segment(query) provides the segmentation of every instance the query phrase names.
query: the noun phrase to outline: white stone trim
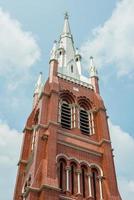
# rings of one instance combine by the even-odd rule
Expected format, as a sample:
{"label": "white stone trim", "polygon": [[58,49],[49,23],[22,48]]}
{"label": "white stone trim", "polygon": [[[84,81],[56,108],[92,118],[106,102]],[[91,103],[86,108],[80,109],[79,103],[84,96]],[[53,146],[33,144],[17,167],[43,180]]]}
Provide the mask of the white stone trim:
{"label": "white stone trim", "polygon": [[91,175],[88,175],[88,181],[89,193],[89,197],[92,197],[92,193],[91,180]]}
{"label": "white stone trim", "polygon": [[103,177],[103,171],[99,165],[95,163],[90,163],[85,160],[78,160],[77,158],[73,157],[69,157],[66,155],[62,153],[61,153],[57,155],[56,158],[56,163],[57,163],[59,158],[61,157],[62,158],[66,158],[68,160],[73,160],[77,162],[79,164],[85,163],[89,168],[95,167],[96,168],[97,168],[100,173],[100,177]]}
{"label": "white stone trim", "polygon": [[69,184],[69,175],[70,169],[66,169],[66,191],[70,191]]}

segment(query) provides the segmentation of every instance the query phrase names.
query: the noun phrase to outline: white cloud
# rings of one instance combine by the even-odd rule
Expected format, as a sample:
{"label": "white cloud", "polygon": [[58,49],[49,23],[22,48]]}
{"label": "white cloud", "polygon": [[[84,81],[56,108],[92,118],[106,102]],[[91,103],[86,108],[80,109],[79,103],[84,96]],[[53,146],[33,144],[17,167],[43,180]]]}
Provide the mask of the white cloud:
{"label": "white cloud", "polygon": [[34,37],[31,33],[23,30],[21,25],[20,22],[15,19],[12,18],[9,13],[4,11],[0,7],[0,74],[3,75],[10,73],[10,74],[14,74],[19,75],[29,68],[39,59],[40,55],[40,50]]}
{"label": "white cloud", "polygon": [[116,7],[113,11],[112,15],[102,26],[98,27],[94,30],[93,31],[92,35],[93,37],[91,38],[82,46],[81,51],[86,60],[89,60],[90,55],[94,56],[96,61],[97,67],[102,67],[106,66],[109,67],[109,72],[111,67],[111,66],[115,67],[117,72],[117,75],[121,76],[126,74],[131,76],[134,71],[134,17],[134,1],[132,0],[122,0],[117,3]]}
{"label": "white cloud", "polygon": [[22,136],[17,130],[11,129],[6,123],[2,123],[0,120],[0,194],[1,194],[0,196],[2,200],[10,200],[12,199],[13,187],[14,189],[16,175],[17,163],[19,159],[20,148]]}
{"label": "white cloud", "polygon": [[119,186],[119,187],[123,200],[133,200],[134,196],[134,175],[133,171],[134,167],[134,161],[133,157],[134,147],[134,138],[128,133],[124,131],[119,127],[121,126],[114,125],[109,121],[110,130],[112,142],[113,142],[112,145],[114,148],[115,159],[117,171]]}

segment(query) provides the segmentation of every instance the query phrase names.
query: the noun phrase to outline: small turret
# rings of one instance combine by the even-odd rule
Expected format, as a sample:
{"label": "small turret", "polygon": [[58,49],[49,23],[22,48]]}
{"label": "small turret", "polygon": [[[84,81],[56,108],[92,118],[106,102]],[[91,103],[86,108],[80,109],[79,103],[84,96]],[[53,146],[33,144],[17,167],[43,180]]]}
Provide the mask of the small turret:
{"label": "small turret", "polygon": [[99,80],[98,76],[98,72],[94,64],[94,61],[92,55],[90,58],[90,70],[89,68],[90,76],[91,84],[93,85],[95,92],[99,94],[99,85],[98,80]]}

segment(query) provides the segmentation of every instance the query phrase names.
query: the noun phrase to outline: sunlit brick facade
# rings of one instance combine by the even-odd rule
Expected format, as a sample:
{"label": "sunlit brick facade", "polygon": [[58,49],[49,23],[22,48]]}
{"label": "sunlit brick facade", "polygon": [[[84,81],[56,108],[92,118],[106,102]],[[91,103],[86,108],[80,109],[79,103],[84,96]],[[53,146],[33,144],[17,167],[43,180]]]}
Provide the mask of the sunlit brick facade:
{"label": "sunlit brick facade", "polygon": [[48,79],[43,86],[41,78],[43,74],[40,74],[34,93],[34,98],[33,109],[26,123],[23,140],[22,149],[18,166],[18,171],[14,196],[14,200],[86,200],[121,200],[117,185],[112,149],[107,120],[106,110],[102,99],[99,92],[98,77],[97,71],[94,65],[92,56],[90,59],[89,78],[85,78],[81,73],[81,56],[78,51],[74,47],[73,39],[72,37],[68,20],[68,15],[66,14],[65,16],[63,32],[58,43],[55,42],[51,52],[50,63],[50,70]]}

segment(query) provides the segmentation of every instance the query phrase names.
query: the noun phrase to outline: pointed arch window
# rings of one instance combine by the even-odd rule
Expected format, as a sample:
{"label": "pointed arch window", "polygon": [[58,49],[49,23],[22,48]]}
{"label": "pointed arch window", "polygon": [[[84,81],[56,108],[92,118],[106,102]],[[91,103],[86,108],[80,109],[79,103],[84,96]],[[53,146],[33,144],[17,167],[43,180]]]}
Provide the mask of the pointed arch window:
{"label": "pointed arch window", "polygon": [[94,123],[94,115],[92,110],[87,106],[86,105],[85,107],[86,103],[82,102],[82,106],[81,104],[78,111],[79,115],[78,126],[81,131],[81,133],[88,135],[92,135],[95,134]]}

